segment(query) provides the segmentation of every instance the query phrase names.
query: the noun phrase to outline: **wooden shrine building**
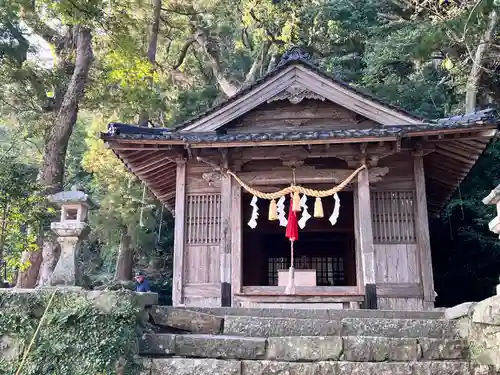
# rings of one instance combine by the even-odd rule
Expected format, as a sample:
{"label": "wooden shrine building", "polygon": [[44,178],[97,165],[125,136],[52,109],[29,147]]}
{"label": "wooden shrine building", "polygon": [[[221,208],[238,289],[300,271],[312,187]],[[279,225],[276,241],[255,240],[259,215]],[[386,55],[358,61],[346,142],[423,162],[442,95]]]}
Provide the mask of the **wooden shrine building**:
{"label": "wooden shrine building", "polygon": [[[173,303],[177,306],[199,306],[290,307],[305,303],[312,308],[338,308],[359,307],[366,297],[368,291],[376,290],[376,306],[381,309],[421,310],[434,307],[435,297],[428,222],[429,215],[438,213],[496,133],[498,121],[492,109],[434,121],[418,118],[399,108],[387,104],[321,71],[304,51],[293,48],[283,55],[276,69],[224,102],[173,129],[138,127],[113,122],[101,137],[123,162],[175,216]],[[323,192],[340,183],[360,167],[351,182],[336,195],[321,198],[323,218],[311,217],[299,232],[298,240],[294,242],[295,292],[285,295],[286,272],[291,262],[290,244],[280,220],[268,220],[270,200],[253,198],[234,176],[262,194],[279,191],[292,185]],[[298,216],[316,213],[316,199],[310,196]],[[290,194],[286,194],[284,209],[288,216]],[[256,218],[253,228],[247,224]]]}

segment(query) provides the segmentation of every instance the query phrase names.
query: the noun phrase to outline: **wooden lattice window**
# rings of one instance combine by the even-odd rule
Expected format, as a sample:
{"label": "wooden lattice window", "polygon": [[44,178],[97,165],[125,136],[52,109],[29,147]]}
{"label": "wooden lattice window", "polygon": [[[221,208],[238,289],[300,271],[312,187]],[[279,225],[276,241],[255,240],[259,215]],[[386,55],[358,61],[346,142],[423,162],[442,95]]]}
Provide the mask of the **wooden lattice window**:
{"label": "wooden lattice window", "polygon": [[416,243],[415,217],[415,200],[413,191],[395,191],[391,192],[379,191],[371,193],[371,202],[372,220],[374,243]]}
{"label": "wooden lattice window", "polygon": [[[298,260],[294,267],[297,269],[316,269],[316,286],[334,286],[345,285],[344,259],[341,257],[302,257],[300,263]],[[271,286],[278,286],[278,270],[288,269],[290,266],[290,258],[286,257],[280,257],[278,258],[268,258],[268,284]]]}
{"label": "wooden lattice window", "polygon": [[220,243],[221,231],[221,194],[187,194],[186,213],[186,243],[189,244],[203,245],[216,244]]}

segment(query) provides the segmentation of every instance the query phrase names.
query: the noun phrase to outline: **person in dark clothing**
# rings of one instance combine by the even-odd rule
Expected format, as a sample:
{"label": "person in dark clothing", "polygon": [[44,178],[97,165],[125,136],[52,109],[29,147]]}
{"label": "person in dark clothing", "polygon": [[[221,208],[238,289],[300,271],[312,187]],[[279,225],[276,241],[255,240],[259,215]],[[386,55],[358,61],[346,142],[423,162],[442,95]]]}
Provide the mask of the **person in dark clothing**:
{"label": "person in dark clothing", "polygon": [[148,281],[145,277],[145,276],[139,273],[135,275],[136,287],[136,292],[150,292],[149,282]]}

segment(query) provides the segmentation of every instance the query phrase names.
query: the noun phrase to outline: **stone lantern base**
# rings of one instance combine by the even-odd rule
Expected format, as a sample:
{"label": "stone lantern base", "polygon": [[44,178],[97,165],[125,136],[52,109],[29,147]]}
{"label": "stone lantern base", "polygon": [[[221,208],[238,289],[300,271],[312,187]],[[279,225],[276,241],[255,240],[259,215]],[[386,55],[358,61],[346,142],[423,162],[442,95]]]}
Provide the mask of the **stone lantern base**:
{"label": "stone lantern base", "polygon": [[52,285],[71,285],[73,286],[82,285],[82,275],[81,268],[79,264],[79,250],[81,241],[88,235],[89,229],[88,224],[80,222],[78,223],[51,223],[51,229],[58,235],[57,240],[61,247],[61,252],[60,257],[52,275],[50,283]]}

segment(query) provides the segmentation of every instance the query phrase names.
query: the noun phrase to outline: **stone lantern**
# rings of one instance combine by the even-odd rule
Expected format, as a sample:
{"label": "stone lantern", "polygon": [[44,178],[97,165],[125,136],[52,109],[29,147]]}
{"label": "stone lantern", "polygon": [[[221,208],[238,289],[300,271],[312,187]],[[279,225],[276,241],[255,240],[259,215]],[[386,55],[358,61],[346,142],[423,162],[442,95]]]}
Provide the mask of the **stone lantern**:
{"label": "stone lantern", "polygon": [[497,211],[497,215],[494,219],[490,221],[489,225],[489,229],[494,233],[499,235],[500,238],[500,185],[499,185],[494,189],[492,190],[488,196],[483,199],[483,203],[486,204],[492,205],[496,205]]}
{"label": "stone lantern", "polygon": [[49,201],[60,207],[61,210],[60,221],[51,223],[51,229],[57,236],[57,240],[61,247],[61,253],[51,278],[51,285],[81,285],[81,274],[79,264],[79,247],[82,240],[88,235],[89,227],[87,223],[88,211],[97,206],[85,192],[79,191],[76,187],[72,187],[71,191],[66,191],[54,194],[48,197]]}
{"label": "stone lantern", "polygon": [[[500,236],[500,184],[494,189],[492,190],[488,196],[483,199],[483,203],[489,205],[496,205],[497,211],[497,216],[489,222],[489,229],[494,233]],[[500,297],[500,283],[496,288],[497,293]]]}

